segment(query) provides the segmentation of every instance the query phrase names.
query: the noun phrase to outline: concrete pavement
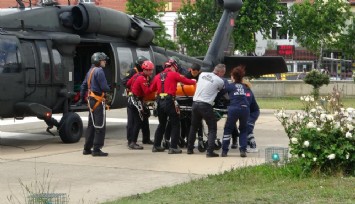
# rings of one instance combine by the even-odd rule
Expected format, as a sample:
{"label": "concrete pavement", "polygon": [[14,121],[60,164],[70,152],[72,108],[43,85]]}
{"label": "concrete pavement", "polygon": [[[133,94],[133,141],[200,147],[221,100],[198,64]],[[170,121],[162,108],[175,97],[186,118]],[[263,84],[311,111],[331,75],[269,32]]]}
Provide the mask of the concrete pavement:
{"label": "concrete pavement", "polygon": [[[186,155],[186,148],[181,155],[170,155],[166,152],[160,153],[151,153],[151,145],[144,145],[144,150],[128,150],[126,146],[125,109],[108,111],[107,136],[103,150],[111,155],[106,158],[100,158],[89,155],[82,155],[84,137],[77,144],[63,144],[59,138],[48,135],[45,131],[45,123],[30,119],[26,122],[17,123],[7,120],[0,120],[0,197],[1,203],[9,203],[9,197],[19,200],[15,203],[25,203],[26,194],[25,187],[35,192],[36,185],[48,188],[50,193],[63,193],[68,197],[69,203],[98,203],[140,193],[148,192],[164,186],[170,186],[185,182],[211,174],[216,174],[242,166],[262,164],[265,160],[265,148],[273,146],[288,147],[288,139],[281,125],[273,114],[273,110],[261,110],[261,114],[256,126],[255,132],[257,144],[260,151],[256,153],[248,153],[248,158],[241,158],[238,151],[232,149],[227,158],[206,158],[205,153],[201,153],[196,150],[194,155]],[[151,138],[153,138],[158,118],[151,117]],[[218,135],[220,139],[223,132],[224,118],[218,122]],[[86,128],[86,113],[81,113]]]}

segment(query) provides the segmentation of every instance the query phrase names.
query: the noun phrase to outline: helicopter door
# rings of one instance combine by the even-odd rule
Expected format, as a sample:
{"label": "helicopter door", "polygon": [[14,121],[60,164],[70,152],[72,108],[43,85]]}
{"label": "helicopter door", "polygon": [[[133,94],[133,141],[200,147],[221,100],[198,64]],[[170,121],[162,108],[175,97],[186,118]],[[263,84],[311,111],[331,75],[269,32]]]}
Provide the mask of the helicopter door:
{"label": "helicopter door", "polygon": [[14,113],[14,105],[15,103],[23,101],[24,97],[24,83],[23,70],[21,66],[21,60],[20,51],[18,46],[19,42],[17,38],[12,36],[6,36],[0,35],[0,89],[3,91],[0,95],[0,108],[1,106],[0,116],[8,116]]}

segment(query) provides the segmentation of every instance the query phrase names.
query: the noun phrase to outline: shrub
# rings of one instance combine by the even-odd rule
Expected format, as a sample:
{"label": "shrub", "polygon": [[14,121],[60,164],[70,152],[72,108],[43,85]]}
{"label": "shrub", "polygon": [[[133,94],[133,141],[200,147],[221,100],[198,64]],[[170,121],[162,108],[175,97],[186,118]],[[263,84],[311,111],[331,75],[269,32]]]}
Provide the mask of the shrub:
{"label": "shrub", "polygon": [[328,85],[330,81],[329,76],[326,74],[322,73],[317,70],[312,70],[305,76],[304,81],[307,84],[309,84],[313,86],[313,91],[312,93],[315,99],[318,99],[319,95],[319,91],[320,87],[324,85]]}
{"label": "shrub", "polygon": [[299,161],[305,171],[310,172],[330,174],[336,174],[338,173],[355,175],[355,140],[354,136],[355,116],[355,110],[352,108],[343,108],[340,99],[340,93],[335,87],[333,93],[326,97],[322,98],[318,101],[311,96],[305,96],[300,98],[304,105],[304,110],[295,112],[291,114],[287,114],[285,110],[278,110],[274,113],[283,126],[290,140],[289,146],[292,157]]}

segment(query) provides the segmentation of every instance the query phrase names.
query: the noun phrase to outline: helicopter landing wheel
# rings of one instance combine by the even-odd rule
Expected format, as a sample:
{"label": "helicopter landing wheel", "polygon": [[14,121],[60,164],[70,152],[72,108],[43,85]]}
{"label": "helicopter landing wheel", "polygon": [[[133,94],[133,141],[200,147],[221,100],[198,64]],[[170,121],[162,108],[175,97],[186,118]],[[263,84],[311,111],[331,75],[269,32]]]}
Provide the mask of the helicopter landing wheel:
{"label": "helicopter landing wheel", "polygon": [[71,112],[69,112],[64,114],[59,124],[59,134],[63,143],[75,143],[79,141],[83,133],[83,125],[82,121],[80,117],[77,113]]}

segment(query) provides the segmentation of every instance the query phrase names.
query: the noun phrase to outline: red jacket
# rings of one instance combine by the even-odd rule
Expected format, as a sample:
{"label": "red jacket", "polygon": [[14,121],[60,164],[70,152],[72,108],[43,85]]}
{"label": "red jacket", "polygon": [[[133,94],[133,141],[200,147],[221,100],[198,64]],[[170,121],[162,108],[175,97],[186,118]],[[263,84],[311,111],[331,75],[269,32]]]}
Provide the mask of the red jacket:
{"label": "red jacket", "polygon": [[149,94],[150,93],[149,84],[148,79],[147,81],[147,76],[144,75],[143,72],[139,72],[132,76],[127,83],[127,86],[134,95],[138,97],[142,97]]}
{"label": "red jacket", "polygon": [[[172,70],[170,69],[165,69],[164,71],[156,75],[153,80],[150,89],[152,92],[157,91],[157,94],[164,93],[174,96],[176,95],[177,85],[178,82],[180,82],[187,85],[192,85],[196,84],[196,81],[194,80],[189,79],[177,72],[170,71]],[[164,84],[164,91],[162,91],[162,84],[161,77],[164,72],[166,74]]]}

